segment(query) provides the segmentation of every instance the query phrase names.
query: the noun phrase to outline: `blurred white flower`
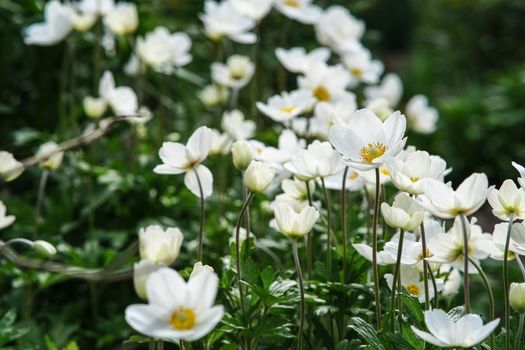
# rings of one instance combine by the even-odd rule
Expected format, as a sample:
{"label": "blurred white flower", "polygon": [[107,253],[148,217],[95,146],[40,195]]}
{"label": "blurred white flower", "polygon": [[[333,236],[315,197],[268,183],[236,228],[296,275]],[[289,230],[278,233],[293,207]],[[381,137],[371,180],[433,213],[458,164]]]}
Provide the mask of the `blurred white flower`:
{"label": "blurred white flower", "polygon": [[6,215],[6,207],[2,201],[0,201],[0,230],[7,227],[11,225],[15,220],[16,219],[14,215]]}
{"label": "blurred white flower", "polygon": [[108,104],[116,115],[129,115],[137,113],[138,107],[138,99],[136,94],[130,87],[124,86],[116,87],[112,73],[109,71],[105,71],[100,80],[99,87],[99,94]]}
{"label": "blurred white flower", "polygon": [[338,53],[357,50],[361,47],[360,40],[364,33],[365,29],[365,24],[364,22],[353,17],[347,9],[341,6],[335,5],[327,8],[322,14],[315,26],[315,29],[318,41],[322,44],[328,46]]}
{"label": "blurred white flower", "polygon": [[524,167],[519,164],[515,162],[512,162],[513,167],[520,173],[520,177],[517,178],[518,182],[522,188],[525,188],[525,167]]}
{"label": "blurred white flower", "polygon": [[75,30],[83,32],[87,31],[93,26],[97,19],[97,15],[95,14],[84,12],[79,9],[78,6],[70,5],[69,9],[70,11],[70,19]]}
{"label": "blurred white flower", "polygon": [[[362,257],[371,262],[373,261],[373,251],[372,247],[366,244],[362,243],[352,244],[354,248]],[[390,265],[396,263],[396,259],[391,257],[391,255],[384,251],[377,251],[377,265]]]}
{"label": "blurred white flower", "polygon": [[193,268],[189,278],[191,280],[196,277],[196,276],[202,272],[209,273],[214,273],[214,269],[211,266],[203,264],[201,261],[197,261],[193,266]]}
{"label": "blurred white flower", "polygon": [[243,171],[247,168],[253,159],[253,154],[252,147],[244,140],[234,142],[231,149],[233,164],[238,170]]}
{"label": "blurred white flower", "polygon": [[158,174],[178,174],[185,173],[184,181],[187,188],[194,194],[199,197],[201,196],[199,187],[202,187],[203,195],[204,199],[212,194],[213,188],[213,176],[209,169],[201,164],[207,157],[211,147],[212,133],[209,128],[202,126],[195,130],[188,140],[186,145],[174,142],[164,142],[159,152],[159,156],[164,164],[158,165],[154,168],[154,172]]}
{"label": "blurred white flower", "polygon": [[3,180],[8,182],[13,180],[23,173],[24,168],[23,164],[17,160],[15,158],[11,153],[4,151],[0,151],[0,176]]}
{"label": "blurred white flower", "polygon": [[389,73],[384,76],[381,83],[376,86],[369,86],[364,89],[364,93],[367,101],[371,101],[376,99],[383,98],[387,101],[390,107],[395,108],[398,104],[402,96],[403,92],[403,85],[401,80],[398,75],[393,73]]}
{"label": "blurred white flower", "polygon": [[244,114],[239,110],[234,110],[230,111],[225,111],[222,118],[221,125],[223,129],[226,133],[231,139],[236,141],[241,140],[245,140],[251,138],[254,134],[256,127],[255,121],[249,120],[245,120]]}
{"label": "blurred white flower", "polygon": [[275,51],[276,56],[281,64],[290,72],[303,74],[309,71],[313,67],[320,62],[322,63],[326,63],[330,57],[330,50],[326,48],[317,48],[307,53],[303,47],[296,47],[288,49],[278,48]]}
{"label": "blurred white flower", "polygon": [[216,62],[211,64],[212,77],[213,81],[221,85],[234,89],[240,89],[248,84],[254,73],[255,67],[252,61],[247,56],[235,55],[231,55],[225,64]]}
{"label": "blurred white flower", "polygon": [[281,188],[284,193],[280,194],[275,197],[274,205],[280,202],[285,202],[292,206],[294,210],[298,212],[302,210],[304,207],[309,205],[308,195],[308,189],[310,193],[313,194],[315,190],[315,181],[308,181],[308,188],[307,190],[307,182],[296,178],[293,179],[284,179],[281,183]]}
{"label": "blurred white flower", "polygon": [[[247,230],[243,227],[241,227],[239,231],[239,242],[241,246],[248,237]],[[230,245],[235,244],[236,240],[236,229],[235,227],[232,231],[232,235],[230,236],[229,243]],[[255,237],[252,232],[249,236],[253,239],[255,239]]]}
{"label": "blurred white flower", "polygon": [[46,142],[40,146],[36,154],[37,157],[42,157],[42,159],[39,163],[39,166],[45,169],[54,170],[58,168],[61,164],[63,159],[64,152],[61,150],[59,145],[54,142]]}
{"label": "blurred white flower", "polygon": [[286,169],[302,180],[310,180],[318,178],[323,178],[337,174],[345,167],[341,162],[341,158],[337,152],[332,147],[329,142],[321,142],[316,140],[308,146],[306,150],[301,150],[288,162],[284,164],[285,169]]}
{"label": "blurred white flower", "polygon": [[199,92],[198,97],[202,101],[204,105],[209,107],[225,103],[229,97],[229,90],[225,87],[220,85],[214,84],[210,84],[205,87]]}
{"label": "blurred white flower", "polygon": [[328,140],[329,129],[338,122],[347,123],[350,119],[357,108],[357,104],[355,96],[353,93],[348,92],[340,96],[338,100],[330,102],[318,102],[315,106],[313,118],[310,119],[310,134],[314,135],[324,140]]}
{"label": "blurred white flower", "polygon": [[298,21],[304,24],[313,24],[317,22],[321,15],[322,11],[319,7],[311,3],[314,0],[275,0],[275,6],[277,10],[287,17]]}
{"label": "blurred white flower", "polygon": [[406,142],[406,138],[403,138],[406,127],[406,119],[400,112],[396,111],[383,122],[372,112],[366,109],[362,109],[355,112],[348,123],[338,123],[331,128],[329,132],[329,137],[330,141],[338,152],[343,156],[343,162],[356,169],[364,171],[380,167],[390,157],[395,157],[403,148]]}
{"label": "blurred white flower", "polygon": [[162,263],[156,263],[147,259],[143,259],[133,265],[133,278],[134,288],[137,295],[143,300],[147,300],[147,295],[146,284],[148,279],[152,273],[157,271],[162,268],[166,266]]}
{"label": "blurred white flower", "polygon": [[[491,258],[500,261],[504,260],[506,239],[508,230],[508,223],[499,223],[494,226],[494,230],[490,240],[483,240],[479,245],[481,250],[489,254]],[[512,225],[511,229],[509,245],[508,258],[509,260],[513,259],[518,255],[525,255],[525,224],[516,222]]]}
{"label": "blurred white flower", "polygon": [[511,283],[509,293],[509,299],[510,305],[513,309],[519,313],[525,313],[525,283]]}
{"label": "blurred white flower", "polygon": [[351,78],[350,82],[351,86],[355,87],[362,82],[368,84],[376,84],[384,69],[383,65],[380,61],[372,59],[371,54],[368,50],[363,48],[357,51],[346,54],[342,57],[342,61],[350,74]]}
{"label": "blurred white flower", "polygon": [[[421,278],[421,274],[419,270],[412,266],[401,265],[400,270],[400,276],[399,276],[401,285],[405,288],[408,294],[419,299],[420,304],[425,302],[425,291],[424,282]],[[385,279],[389,288],[392,289],[393,279],[394,276],[391,274],[385,274]],[[443,281],[440,279],[435,279],[436,284],[436,288],[438,292],[444,289]],[[432,284],[429,288],[429,300],[433,299],[435,295],[435,292]],[[428,282],[430,283],[430,279]]]}
{"label": "blurred white flower", "polygon": [[345,89],[349,84],[351,80],[350,74],[348,72],[342,65],[338,64],[330,67],[323,62],[318,62],[302,76],[298,76],[298,85],[300,89],[305,89],[310,90],[315,98],[319,101],[324,102],[335,101],[346,93]]}
{"label": "blurred white flower", "polygon": [[231,4],[234,9],[241,15],[248,17],[256,21],[259,21],[267,15],[270,11],[275,0],[228,0]]}
{"label": "blurred white flower", "polygon": [[211,131],[212,139],[211,143],[210,154],[220,154],[225,155],[229,153],[231,147],[232,141],[230,137],[226,133],[222,133],[215,129],[210,129]]}
{"label": "blurred white flower", "polygon": [[142,259],[146,259],[156,263],[162,263],[168,266],[174,263],[179,254],[183,239],[184,238],[181,232],[178,228],[167,228],[165,231],[160,225],[152,225],[139,229],[139,252]]}
{"label": "blurred white flower", "polygon": [[114,0],[80,0],[77,5],[80,11],[87,14],[98,16],[104,16],[110,13],[114,9],[115,5]]}
{"label": "blurred white flower", "polygon": [[114,8],[110,11],[107,14],[104,18],[104,24],[116,35],[122,36],[133,33],[137,29],[139,20],[136,5],[132,3],[121,2],[116,4]]}
{"label": "blurred white flower", "polygon": [[[346,176],[345,188],[349,191],[358,191],[363,189],[365,184],[365,179],[361,176],[355,170],[349,169]],[[336,174],[325,178],[325,184],[328,189],[340,191],[342,188],[342,183],[343,179],[344,169]]]}
{"label": "blurred white flower", "polygon": [[276,222],[280,232],[291,238],[300,238],[310,232],[319,217],[319,213],[313,206],[305,206],[300,212],[296,212],[292,206],[285,202],[278,202],[274,207],[274,213]]}
{"label": "blurred white flower", "polygon": [[275,176],[275,170],[273,169],[266,163],[254,160],[249,164],[244,174],[244,182],[246,187],[252,192],[257,193],[264,192],[268,187],[271,183]]}
{"label": "blurred white flower", "polygon": [[278,144],[278,148],[272,147],[264,147],[256,156],[258,160],[264,161],[268,163],[283,164],[291,160],[294,155],[301,150],[305,149],[306,145],[306,141],[297,137],[293,131],[286,129],[284,129],[279,137]]}
{"label": "blurred white flower", "polygon": [[493,332],[499,323],[499,318],[492,321],[484,325],[481,317],[475,314],[466,314],[458,319],[453,319],[440,309],[425,311],[424,316],[426,326],[430,333],[422,331],[415,327],[411,326],[412,331],[420,338],[429,343],[439,347],[456,347],[469,348],[480,343]]}
{"label": "blurred white flower", "polygon": [[125,313],[125,319],[132,328],[144,335],[157,339],[164,339],[176,342],[180,340],[193,341],[200,339],[211,331],[223,317],[224,310],[222,305],[213,306],[218,288],[218,278],[216,274],[205,270],[201,271],[186,282],[182,278],[176,271],[169,268],[162,268],[150,275],[146,285],[148,304],[135,304],[127,307]]}
{"label": "blurred white flower", "polygon": [[440,274],[444,272],[448,273],[446,279],[444,283],[444,287],[442,291],[442,296],[447,296],[456,294],[460,289],[462,282],[462,278],[460,273],[458,269],[453,268],[447,264],[443,264],[440,270]]}
{"label": "blurred white flower", "polygon": [[517,187],[514,181],[508,179],[504,181],[499,190],[493,187],[490,188],[488,194],[487,199],[492,209],[493,215],[504,221],[509,221],[511,217],[521,220],[525,219],[525,189]]}
{"label": "blurred white flower", "polygon": [[254,20],[246,16],[241,15],[235,10],[230,1],[223,1],[219,3],[212,0],[206,0],[204,6],[204,12],[199,17],[203,23],[206,35],[212,40],[216,41],[220,40],[225,36],[233,41],[245,44],[251,44],[255,42],[256,38],[255,34],[250,32],[254,27],[256,23]]}
{"label": "blurred white flower", "polygon": [[63,4],[57,0],[51,0],[45,5],[44,12],[44,22],[30,25],[25,31],[24,36],[24,42],[28,45],[40,45],[44,46],[53,45],[61,41],[70,33],[73,28],[73,24],[71,18],[71,11],[68,5]]}
{"label": "blurred white flower", "polygon": [[292,91],[291,93],[287,92],[283,92],[279,95],[275,95],[269,98],[267,103],[257,102],[256,105],[261,112],[275,121],[280,122],[287,122],[306,111],[310,109],[316,100],[312,95],[311,91],[302,89],[300,90]]}
{"label": "blurred white flower", "polygon": [[85,112],[88,117],[95,119],[100,118],[104,114],[107,109],[107,101],[103,98],[97,98],[90,96],[86,96],[83,100],[83,107]]}
{"label": "blurred white flower", "polygon": [[57,250],[54,245],[46,241],[42,240],[37,240],[33,242],[32,247],[35,252],[40,255],[44,257],[50,257],[56,254],[57,254]]}
{"label": "blurred white flower", "polygon": [[365,108],[371,110],[381,121],[385,121],[394,111],[390,106],[390,104],[386,98],[381,97],[370,101],[366,101],[367,103],[366,102]]}
{"label": "blurred white flower", "polygon": [[175,67],[180,67],[186,65],[191,61],[192,57],[189,51],[191,47],[192,43],[188,35],[184,32],[170,33],[167,28],[159,26],[155,28],[152,32],[146,34],[144,38],[138,37],[136,49],[141,61],[150,66],[157,71],[166,74],[171,74]]}
{"label": "blurred white flower", "polygon": [[387,224],[392,227],[402,229],[406,231],[412,231],[422,223],[424,216],[424,209],[413,199],[407,193],[399,193],[395,198],[392,207],[385,202],[381,204],[381,214]]}
{"label": "blurred white flower", "polygon": [[416,95],[411,98],[408,102],[406,106],[406,114],[409,125],[413,130],[419,133],[427,134],[432,133],[436,130],[436,124],[439,118],[438,111],[434,108],[429,105],[427,97],[422,95]]}

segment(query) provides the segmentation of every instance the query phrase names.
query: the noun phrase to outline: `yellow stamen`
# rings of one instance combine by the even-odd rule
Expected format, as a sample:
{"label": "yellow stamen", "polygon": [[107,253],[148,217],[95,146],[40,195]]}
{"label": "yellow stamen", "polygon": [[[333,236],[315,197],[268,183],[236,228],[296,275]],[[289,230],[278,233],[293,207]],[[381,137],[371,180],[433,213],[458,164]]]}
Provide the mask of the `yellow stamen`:
{"label": "yellow stamen", "polygon": [[[430,257],[431,255],[429,248],[427,246],[425,253],[426,252],[425,258],[426,257]],[[421,251],[419,254],[419,259],[423,259],[423,255]]]}
{"label": "yellow stamen", "polygon": [[357,67],[355,67],[350,69],[350,73],[357,78],[361,78],[363,76],[364,72],[361,68]]}
{"label": "yellow stamen", "polygon": [[348,178],[351,180],[353,180],[357,179],[359,175],[358,175],[355,171],[351,173]]}
{"label": "yellow stamen", "polygon": [[419,296],[420,290],[419,286],[415,284],[409,284],[411,285],[407,285],[406,288],[408,293],[413,296]]}
{"label": "yellow stamen", "polygon": [[419,180],[420,178],[417,176],[413,176],[415,177],[410,177],[410,180],[413,182],[415,182]]}
{"label": "yellow stamen", "polygon": [[385,145],[378,143],[371,143],[366,146],[362,148],[361,148],[360,152],[361,158],[365,163],[371,164],[373,160],[379,157],[380,157],[386,152],[387,148]]}
{"label": "yellow stamen", "polygon": [[290,113],[294,111],[296,107],[294,106],[289,106],[287,107],[283,107],[278,110],[285,113]]}
{"label": "yellow stamen", "polygon": [[194,327],[196,320],[195,312],[191,309],[185,308],[180,308],[172,313],[170,321],[170,325],[174,328],[178,330],[188,330]]}
{"label": "yellow stamen", "polygon": [[297,0],[284,0],[284,5],[297,8],[301,6],[300,2]]}
{"label": "yellow stamen", "polygon": [[317,99],[321,101],[329,101],[331,98],[330,92],[322,85],[318,85],[320,86],[317,86],[313,93],[316,98]]}
{"label": "yellow stamen", "polygon": [[380,171],[383,175],[388,176],[390,176],[390,174],[388,170],[386,169],[381,169]]}

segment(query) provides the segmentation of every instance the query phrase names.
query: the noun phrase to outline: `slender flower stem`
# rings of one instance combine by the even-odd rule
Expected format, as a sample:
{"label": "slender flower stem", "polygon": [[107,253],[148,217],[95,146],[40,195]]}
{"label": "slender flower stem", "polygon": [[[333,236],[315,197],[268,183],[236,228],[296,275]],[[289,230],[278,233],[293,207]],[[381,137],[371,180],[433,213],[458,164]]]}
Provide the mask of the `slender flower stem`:
{"label": "slender flower stem", "polygon": [[[251,224],[250,208],[248,204],[248,207],[245,214],[246,235],[247,248],[246,248],[249,253],[250,249],[250,244]],[[245,186],[243,186],[243,194],[244,198],[242,199],[246,200],[247,196],[248,196],[249,192],[248,188]],[[244,171],[243,173],[243,179],[244,177]]]}
{"label": "slender flower stem", "polygon": [[254,195],[252,192],[249,192],[247,197],[242,207],[236,223],[236,234],[235,238],[236,244],[236,266],[237,272],[236,276],[239,293],[241,312],[244,318],[245,317],[244,300],[244,296],[243,289],[241,283],[241,260],[240,256],[241,252],[240,241],[240,231],[242,220],[252,199]]}
{"label": "slender flower stem", "polygon": [[396,295],[400,295],[401,291],[402,290],[398,289],[396,294],[397,282],[398,278],[400,279],[399,275],[400,273],[401,258],[402,254],[404,235],[404,230],[400,230],[399,240],[398,247],[396,263],[392,284],[391,289],[392,293],[391,298],[391,327],[392,331],[395,331],[395,307]]}
{"label": "slender flower stem", "polygon": [[421,235],[422,249],[423,268],[424,280],[425,302],[425,308],[427,311],[430,307],[429,289],[428,280],[428,267],[426,263],[427,251],[426,240],[424,223],[422,222],[420,226]]}
{"label": "slender flower stem", "polygon": [[525,267],[521,259],[521,257],[520,255],[516,255],[516,261],[519,267],[521,272],[524,279],[525,281]]}
{"label": "slender flower stem", "polygon": [[503,265],[504,291],[504,300],[505,314],[504,326],[506,330],[505,337],[505,348],[506,350],[510,349],[510,314],[509,291],[508,264],[508,256],[510,243],[510,239],[512,227],[514,219],[514,215],[512,213],[509,218],[509,222],[505,244]]}
{"label": "slender flower stem", "polygon": [[343,173],[343,176],[341,192],[341,215],[342,223],[343,245],[343,284],[347,283],[346,282],[347,270],[347,247],[348,243],[347,220],[347,205],[346,186],[347,174],[349,170],[349,166],[346,166]]}
{"label": "slender flower stem", "polygon": [[198,242],[198,257],[199,261],[203,262],[203,246],[204,232],[205,216],[205,212],[204,197],[203,190],[200,178],[197,171],[195,169],[194,171],[197,181],[199,189],[200,197],[200,222]]}
{"label": "slender flower stem", "polygon": [[379,170],[377,167],[375,170],[375,175],[376,186],[375,190],[374,215],[373,222],[372,253],[374,288],[375,301],[376,323],[376,327],[378,331],[381,327],[381,307],[380,300],[379,279],[379,275],[377,259],[377,254],[378,242],[377,231],[379,208],[379,202],[381,186],[380,185],[380,175]]}
{"label": "slender flower stem", "polygon": [[37,196],[37,200],[35,208],[35,222],[34,226],[33,239],[35,239],[38,233],[38,230],[40,218],[41,208],[44,197],[49,171],[47,170],[43,170],[40,179]]}
{"label": "slender flower stem", "polygon": [[469,275],[469,249],[468,245],[469,233],[467,230],[467,220],[464,214],[460,214],[460,218],[462,225],[464,245],[463,249],[464,269],[464,301],[465,313],[470,313],[471,309],[470,302],[470,298]]}
{"label": "slender flower stem", "polygon": [[[306,246],[307,254],[307,275],[310,280],[312,277],[313,255],[313,241],[312,230],[309,231],[307,235],[307,248]],[[305,181],[305,182],[308,201],[309,206],[313,206],[312,194],[310,190],[309,181]]]}
{"label": "slender flower stem", "polygon": [[327,270],[327,274],[328,280],[331,280],[332,268],[332,213],[330,200],[328,195],[328,191],[325,185],[324,178],[321,177],[321,182],[323,190],[325,202],[327,210]]}
{"label": "slender flower stem", "polygon": [[434,296],[434,301],[433,306],[434,308],[438,308],[439,302],[438,297],[438,293],[436,280],[433,272],[428,261],[424,261],[424,263],[427,267],[427,270],[429,274],[433,286]]}
{"label": "slender flower stem", "polygon": [[163,340],[158,340],[157,345],[157,349],[160,350],[164,350],[164,344]]}
{"label": "slender flower stem", "polygon": [[525,320],[525,315],[524,313],[520,313],[519,317],[519,321],[518,330],[516,336],[514,349],[517,350],[521,349],[520,348],[521,339],[522,337]]}
{"label": "slender flower stem", "polygon": [[156,345],[156,341],[154,339],[150,339],[149,344],[149,350],[155,350]]}
{"label": "slender flower stem", "polygon": [[[480,275],[485,286],[486,291],[489,299],[489,321],[494,320],[495,316],[495,305],[493,293],[491,288],[490,283],[486,275],[479,264],[471,258],[469,258],[470,263],[474,266]],[[491,349],[495,349],[495,345],[494,332],[492,332],[490,336]]]}
{"label": "slender flower stem", "polygon": [[305,301],[304,284],[303,279],[300,262],[298,254],[297,239],[292,239],[292,247],[295,265],[297,273],[298,280],[300,291],[300,324],[298,338],[297,349],[302,349],[302,342],[304,329],[305,313]]}

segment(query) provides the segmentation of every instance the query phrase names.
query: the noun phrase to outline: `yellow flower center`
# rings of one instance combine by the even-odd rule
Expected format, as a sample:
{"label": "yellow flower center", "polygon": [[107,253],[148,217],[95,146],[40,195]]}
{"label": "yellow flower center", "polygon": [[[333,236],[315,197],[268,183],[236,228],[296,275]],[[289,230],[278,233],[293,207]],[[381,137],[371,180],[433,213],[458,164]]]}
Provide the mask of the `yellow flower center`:
{"label": "yellow flower center", "polygon": [[357,179],[359,175],[358,176],[357,172],[353,171],[348,177],[348,179],[353,180]]}
{"label": "yellow flower center", "polygon": [[415,284],[409,284],[411,285],[407,285],[406,288],[408,293],[413,296],[419,296],[420,290],[420,288]]}
{"label": "yellow flower center", "polygon": [[329,101],[331,98],[330,92],[322,85],[318,85],[320,86],[317,86],[313,93],[317,100],[322,101]]}
{"label": "yellow flower center", "polygon": [[284,0],[284,5],[291,7],[293,7],[297,8],[301,6],[301,3],[297,0]]}
{"label": "yellow flower center", "polygon": [[242,79],[245,75],[245,74],[244,70],[240,69],[230,70],[230,77],[234,80],[238,80]]}
{"label": "yellow flower center", "polygon": [[413,182],[415,182],[419,180],[420,178],[417,176],[413,176],[415,177],[410,177],[410,180]]}
{"label": "yellow flower center", "polygon": [[388,176],[390,176],[390,174],[388,170],[386,169],[381,169],[380,171],[383,175]]}
{"label": "yellow flower center", "polygon": [[362,148],[361,148],[360,152],[361,158],[365,163],[371,164],[373,160],[379,157],[380,157],[386,152],[387,148],[385,145],[378,143],[371,143],[366,146]]}
{"label": "yellow flower center", "polygon": [[185,308],[180,308],[172,313],[170,321],[170,325],[174,328],[178,330],[188,330],[194,327],[196,320],[195,312],[191,309]]}
{"label": "yellow flower center", "polygon": [[363,76],[364,72],[361,68],[357,67],[354,67],[350,69],[350,73],[357,78],[361,78]]}
{"label": "yellow flower center", "polygon": [[287,107],[283,107],[278,110],[285,113],[290,113],[294,111],[296,107],[294,106],[289,106]]}
{"label": "yellow flower center", "polygon": [[[429,248],[427,247],[425,251],[425,257],[430,257],[431,255]],[[419,259],[423,259],[423,255],[421,251],[419,254]]]}

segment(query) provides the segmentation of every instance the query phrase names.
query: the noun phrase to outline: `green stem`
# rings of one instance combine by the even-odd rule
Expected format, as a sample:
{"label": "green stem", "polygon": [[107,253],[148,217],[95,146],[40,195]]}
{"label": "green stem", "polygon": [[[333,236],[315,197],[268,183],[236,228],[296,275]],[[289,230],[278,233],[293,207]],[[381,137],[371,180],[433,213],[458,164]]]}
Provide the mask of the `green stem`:
{"label": "green stem", "polygon": [[464,246],[463,247],[464,271],[464,301],[465,313],[470,313],[471,311],[470,299],[469,276],[469,249],[468,244],[469,234],[467,230],[467,220],[464,214],[460,214],[460,218],[462,226]]}
{"label": "green stem", "polygon": [[520,255],[516,255],[516,261],[519,267],[521,272],[524,279],[525,281],[525,266],[524,266]]}
{"label": "green stem", "polygon": [[40,222],[41,211],[42,203],[43,201],[48,178],[49,172],[48,170],[43,170],[40,179],[37,195],[37,200],[35,210],[35,221],[34,226],[33,239],[36,239]]}
{"label": "green stem", "polygon": [[324,198],[327,210],[327,276],[328,280],[331,280],[332,268],[332,216],[331,205],[329,197],[327,187],[326,189],[324,178],[321,178],[321,182],[324,195]]}
{"label": "green stem", "polygon": [[292,239],[292,247],[294,259],[298,280],[300,291],[300,324],[298,336],[297,349],[302,349],[302,342],[304,330],[305,312],[305,301],[304,284],[303,279],[300,262],[298,254],[297,239]]}
{"label": "green stem", "polygon": [[505,337],[505,349],[508,350],[510,349],[510,314],[509,291],[508,264],[508,257],[510,242],[511,231],[514,219],[514,215],[512,213],[509,218],[509,222],[505,244],[503,265],[504,291],[504,308],[505,306],[504,315],[505,319],[504,322],[504,326],[506,330]]}
{"label": "green stem", "polygon": [[525,320],[525,315],[524,313],[520,313],[519,318],[519,322],[517,334],[516,336],[514,349],[517,350],[521,349],[520,348],[521,339],[522,337]]}
{"label": "green stem", "polygon": [[[313,278],[312,277],[313,255],[313,243],[312,238],[313,240],[312,230],[310,230],[307,235],[307,249],[306,247],[307,253],[307,274],[309,279]],[[305,182],[308,200],[309,206],[313,206],[312,195],[309,185],[309,180],[305,181]]]}
{"label": "green stem", "polygon": [[420,226],[421,235],[422,249],[423,268],[424,280],[425,302],[425,310],[428,310],[430,307],[429,291],[428,280],[428,266],[426,263],[427,251],[426,240],[424,223],[422,222]]}
{"label": "green stem", "polygon": [[344,285],[346,283],[347,269],[347,247],[348,243],[347,220],[347,205],[346,192],[347,194],[346,186],[347,174],[349,170],[349,166],[346,166],[343,175],[342,185],[341,192],[341,214],[342,222],[343,244],[343,276],[342,280]]}
{"label": "green stem", "polygon": [[196,169],[194,171],[197,181],[199,189],[200,199],[200,221],[198,241],[198,257],[199,261],[203,262],[203,248],[204,232],[205,216],[205,212],[204,197],[203,190],[200,178]]}
{"label": "green stem", "polygon": [[[474,266],[480,275],[484,284],[489,300],[489,321],[494,320],[495,316],[495,305],[493,293],[491,288],[490,283],[486,275],[479,264],[471,258],[469,258],[470,263]],[[491,349],[495,349],[494,331],[490,336]]]}
{"label": "green stem", "polygon": [[372,254],[374,287],[375,303],[376,324],[376,328],[378,331],[381,327],[381,311],[379,283],[379,275],[377,259],[378,239],[377,234],[378,216],[379,212],[380,184],[380,175],[379,170],[377,167],[375,170],[376,190],[375,194],[374,211],[372,238]]}
{"label": "green stem", "polygon": [[[401,230],[400,233],[398,247],[397,256],[394,274],[391,289],[392,293],[391,298],[391,329],[394,333],[395,329],[395,310],[396,292],[397,282],[399,277],[400,271],[401,260],[403,244],[404,236],[404,230]],[[397,294],[400,295],[402,290],[398,289]]]}
{"label": "green stem", "polygon": [[439,303],[437,285],[436,280],[433,272],[428,261],[424,261],[424,263],[427,267],[427,270],[429,274],[432,284],[434,292],[434,306],[433,306],[435,309],[438,308]]}

